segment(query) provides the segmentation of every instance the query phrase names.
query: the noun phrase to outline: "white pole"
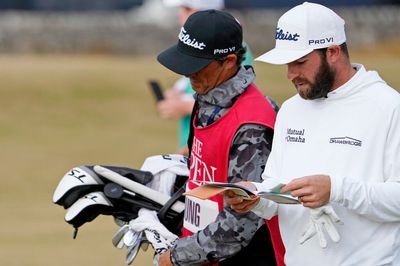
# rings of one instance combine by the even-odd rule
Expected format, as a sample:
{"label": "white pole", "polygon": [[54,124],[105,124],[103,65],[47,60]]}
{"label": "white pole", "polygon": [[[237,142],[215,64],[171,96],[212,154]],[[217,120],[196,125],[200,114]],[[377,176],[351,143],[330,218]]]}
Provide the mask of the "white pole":
{"label": "white pole", "polygon": [[[94,171],[99,174],[112,181],[128,189],[164,206],[170,198],[169,196],[152,189],[146,186],[131,180],[121,175],[102,166],[96,165],[94,167]],[[179,213],[185,210],[185,206],[183,202],[177,201],[172,205],[171,209]]]}

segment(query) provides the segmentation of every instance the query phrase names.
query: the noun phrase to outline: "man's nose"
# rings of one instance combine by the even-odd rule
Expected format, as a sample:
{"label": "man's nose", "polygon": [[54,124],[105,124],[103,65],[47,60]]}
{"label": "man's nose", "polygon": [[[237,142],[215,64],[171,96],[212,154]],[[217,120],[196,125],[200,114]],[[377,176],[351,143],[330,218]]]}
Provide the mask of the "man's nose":
{"label": "man's nose", "polygon": [[296,66],[294,64],[290,63],[288,64],[287,65],[287,78],[291,81],[295,79],[298,75],[298,70]]}

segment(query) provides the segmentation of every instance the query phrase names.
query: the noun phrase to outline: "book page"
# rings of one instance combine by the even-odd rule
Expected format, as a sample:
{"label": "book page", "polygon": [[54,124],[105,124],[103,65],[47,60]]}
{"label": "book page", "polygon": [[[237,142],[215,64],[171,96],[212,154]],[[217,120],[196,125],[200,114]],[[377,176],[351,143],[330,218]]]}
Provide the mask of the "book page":
{"label": "book page", "polygon": [[293,197],[289,194],[289,195],[285,193],[286,194],[275,193],[260,191],[262,192],[257,193],[258,196],[275,202],[281,204],[300,204],[300,202],[297,198]]}
{"label": "book page", "polygon": [[243,197],[244,199],[249,200],[253,200],[254,198],[254,192],[250,190],[246,187],[239,184],[230,183],[211,182],[204,184],[204,185],[191,190],[184,193],[182,194],[184,195],[196,197],[202,199],[207,199],[221,193],[226,190],[230,190],[234,192],[234,193]]}

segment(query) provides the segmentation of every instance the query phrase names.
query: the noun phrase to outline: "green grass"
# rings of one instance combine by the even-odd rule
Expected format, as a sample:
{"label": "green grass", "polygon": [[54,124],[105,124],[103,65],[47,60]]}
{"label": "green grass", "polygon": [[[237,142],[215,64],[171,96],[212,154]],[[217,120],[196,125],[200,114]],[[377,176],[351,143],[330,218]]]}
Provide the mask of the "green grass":
{"label": "green grass", "polygon": [[[77,240],[72,240],[72,229],[63,219],[65,211],[51,202],[54,190],[62,176],[72,167],[87,164],[102,164],[117,165],[139,168],[146,157],[151,155],[174,152],[177,148],[176,121],[161,120],[157,115],[153,98],[146,85],[148,79],[157,77],[165,87],[172,85],[177,76],[160,66],[153,57],[69,56],[2,55],[0,59],[0,157],[2,169],[0,192],[0,265],[12,266],[17,265],[41,266],[48,265],[66,266],[75,265],[95,266],[124,265],[125,251],[114,249],[110,240],[117,227],[110,217],[100,217],[81,228]],[[257,83],[264,93],[273,97],[279,104],[296,92],[286,77],[286,67],[256,63]],[[353,61],[363,63],[369,68],[378,70],[383,78],[395,88],[400,89],[400,76],[397,72],[400,67],[399,51],[375,53],[363,51],[353,54]],[[133,265],[151,265],[150,253],[142,253]]]}

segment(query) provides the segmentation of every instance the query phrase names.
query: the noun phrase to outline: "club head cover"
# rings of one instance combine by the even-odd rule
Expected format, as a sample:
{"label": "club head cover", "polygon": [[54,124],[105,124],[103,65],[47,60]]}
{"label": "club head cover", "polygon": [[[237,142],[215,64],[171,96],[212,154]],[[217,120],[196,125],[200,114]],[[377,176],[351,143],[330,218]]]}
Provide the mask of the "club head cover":
{"label": "club head cover", "polygon": [[81,226],[85,223],[90,222],[95,219],[98,215],[103,214],[108,214],[112,213],[113,209],[113,205],[105,196],[102,192],[93,192],[86,195],[79,199],[73,204],[71,206],[67,211],[65,215],[65,221],[70,224],[75,228],[79,228]]}
{"label": "club head cover", "polygon": [[100,190],[104,183],[96,173],[92,170],[90,166],[79,166],[73,168],[64,175],[60,181],[53,195],[53,203],[63,206],[66,209],[75,203],[78,199],[87,194],[96,190]]}

